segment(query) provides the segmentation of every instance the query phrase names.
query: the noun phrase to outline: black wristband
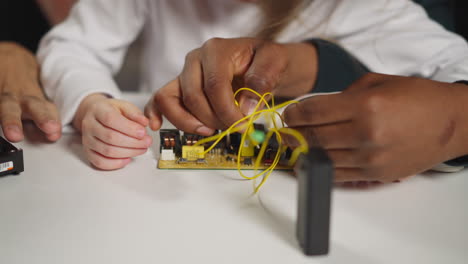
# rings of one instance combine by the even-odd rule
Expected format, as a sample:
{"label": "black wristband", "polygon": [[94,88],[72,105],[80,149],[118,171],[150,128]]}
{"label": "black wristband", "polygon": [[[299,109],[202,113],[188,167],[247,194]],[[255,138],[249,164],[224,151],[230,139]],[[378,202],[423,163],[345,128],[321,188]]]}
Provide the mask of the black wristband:
{"label": "black wristband", "polygon": [[317,79],[313,89],[312,90],[313,93],[323,93],[343,91],[354,82],[365,74],[369,72],[368,68],[347,51],[335,43],[320,39],[311,39],[306,41],[316,47],[318,56],[318,66]]}
{"label": "black wristband", "polygon": [[[451,166],[468,166],[468,155],[466,155],[444,162],[444,163]],[[460,80],[453,83],[458,83],[468,85],[468,81],[466,80]]]}
{"label": "black wristband", "polygon": [[460,80],[453,83],[458,83],[468,85],[468,81],[466,80]]}

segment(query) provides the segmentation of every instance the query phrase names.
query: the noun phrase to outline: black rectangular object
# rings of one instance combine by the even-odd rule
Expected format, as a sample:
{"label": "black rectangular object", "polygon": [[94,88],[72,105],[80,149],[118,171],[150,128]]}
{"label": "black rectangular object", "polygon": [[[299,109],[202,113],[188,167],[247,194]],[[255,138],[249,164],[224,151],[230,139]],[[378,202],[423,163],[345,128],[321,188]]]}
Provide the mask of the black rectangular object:
{"label": "black rectangular object", "polygon": [[182,145],[186,145],[190,146],[194,144],[205,137],[197,134],[187,133],[184,132],[184,135],[182,137]]}
{"label": "black rectangular object", "polygon": [[235,133],[234,133],[227,135],[226,140],[226,147],[227,153],[232,154],[237,154],[237,153],[239,150],[242,134],[237,132]]}
{"label": "black rectangular object", "polygon": [[23,153],[21,149],[18,149],[2,137],[0,137],[0,177],[5,176],[11,174],[18,174],[24,171],[23,157]]}
{"label": "black rectangular object", "polygon": [[333,181],[333,165],[325,150],[321,148],[310,148],[306,155],[302,155],[299,162],[298,179],[298,210],[296,228],[296,235],[304,254],[311,256],[328,254],[329,249],[330,225],[331,193]]}
{"label": "black rectangular object", "polygon": [[[176,156],[180,157],[182,154],[182,147],[181,140],[180,131],[176,129],[160,129],[160,152],[162,152],[162,149],[173,149]],[[165,139],[171,139],[169,138],[174,138],[175,142],[173,143],[175,143],[174,147],[166,146],[165,145]]]}

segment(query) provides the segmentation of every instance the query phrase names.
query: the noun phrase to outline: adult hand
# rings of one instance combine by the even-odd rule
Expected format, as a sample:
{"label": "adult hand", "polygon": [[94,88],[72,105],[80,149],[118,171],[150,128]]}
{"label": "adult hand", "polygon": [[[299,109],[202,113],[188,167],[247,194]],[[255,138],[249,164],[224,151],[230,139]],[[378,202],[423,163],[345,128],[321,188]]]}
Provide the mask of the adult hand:
{"label": "adult hand", "polygon": [[[372,181],[389,182],[427,170],[437,164],[468,153],[468,126],[465,103],[468,99],[467,93],[468,89],[465,85],[444,83],[424,79],[376,74],[367,74],[342,93],[316,96],[309,98],[287,108],[284,113],[285,120],[289,127],[297,129],[305,136],[311,145],[320,145],[326,149],[335,166],[335,182],[353,181]],[[286,137],[286,142],[291,145],[295,144],[291,137]]]}
{"label": "adult hand", "polygon": [[5,137],[9,140],[14,142],[21,141],[24,137],[22,124],[22,120],[28,119],[33,121],[36,125],[45,135],[48,140],[55,141],[59,139],[61,135],[61,125],[57,109],[54,105],[46,99],[39,84],[38,78],[39,69],[35,57],[28,51],[22,47],[16,44],[8,42],[0,43],[0,116],[1,124]]}
{"label": "adult hand", "polygon": [[138,108],[130,103],[125,101],[109,98],[102,94],[91,94],[82,101],[73,120],[73,125],[82,132],[83,147],[86,155],[91,164],[100,169],[107,170],[113,170],[121,168],[125,166],[130,162],[132,158],[145,153],[152,143],[152,138],[146,132],[145,128],[148,124],[148,120]]}
{"label": "adult hand", "polygon": [[305,43],[279,44],[252,38],[224,39],[215,38],[208,41],[200,48],[193,50],[187,55],[183,71],[178,77],[156,92],[147,105],[144,111],[150,120],[150,128],[156,130],[160,128],[162,123],[161,115],[166,116],[169,121],[181,130],[202,135],[211,135],[215,130],[228,127],[252,111],[258,102],[258,98],[253,94],[246,92],[242,92],[239,97],[240,108],[235,105],[233,95],[236,90],[243,87],[248,87],[261,94],[272,91],[275,95],[293,97],[307,93],[311,90],[315,82],[317,58],[315,47]]}

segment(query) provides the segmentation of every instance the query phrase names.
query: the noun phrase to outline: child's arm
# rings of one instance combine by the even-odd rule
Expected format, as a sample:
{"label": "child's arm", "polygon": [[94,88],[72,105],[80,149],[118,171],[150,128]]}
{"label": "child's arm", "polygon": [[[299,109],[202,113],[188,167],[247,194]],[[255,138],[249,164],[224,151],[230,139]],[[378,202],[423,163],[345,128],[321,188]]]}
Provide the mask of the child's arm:
{"label": "child's arm", "polygon": [[151,136],[147,135],[145,128],[148,124],[148,120],[137,107],[125,101],[109,98],[102,94],[91,94],[84,99],[80,105],[73,121],[73,125],[82,132],[82,140],[85,152],[88,159],[92,164],[98,168],[106,170],[110,170],[122,168],[130,162],[131,158],[145,153],[152,142]]}
{"label": "child's arm", "polygon": [[125,53],[128,47],[138,35],[146,20],[148,0],[81,0],[76,3],[67,19],[62,23],[52,29],[42,40],[38,53],[38,57],[41,64],[41,77],[45,92],[56,104],[59,110],[63,125],[70,124],[81,101],[88,95],[95,93],[103,93],[115,98],[120,98],[120,92],[113,79],[113,75],[119,70]]}

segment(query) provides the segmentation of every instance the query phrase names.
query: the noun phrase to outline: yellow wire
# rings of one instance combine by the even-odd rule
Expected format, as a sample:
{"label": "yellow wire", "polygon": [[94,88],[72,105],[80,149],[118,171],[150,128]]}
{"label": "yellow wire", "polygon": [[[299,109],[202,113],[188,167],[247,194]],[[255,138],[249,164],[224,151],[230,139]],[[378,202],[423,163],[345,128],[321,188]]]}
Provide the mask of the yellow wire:
{"label": "yellow wire", "polygon": [[282,134],[287,134],[291,135],[297,139],[299,143],[299,145],[293,152],[289,161],[289,165],[292,166],[297,160],[300,154],[302,153],[306,154],[308,151],[308,145],[306,140],[301,133],[296,130],[290,128],[284,127],[279,130]]}
{"label": "yellow wire", "polygon": [[[239,131],[244,129],[246,125],[239,127],[238,126],[239,124],[248,119],[255,116],[255,120],[259,119],[261,114],[269,112],[272,112],[272,110],[276,110],[278,109],[286,106],[293,103],[297,103],[297,101],[290,101],[283,103],[271,109],[260,110],[260,111],[255,112],[250,115],[246,116],[239,120],[234,123],[232,126],[221,133],[210,137],[204,138],[200,140],[195,144],[194,145],[196,146],[204,144],[212,141],[216,141],[213,143],[211,147],[204,152],[205,154],[209,152],[216,145],[222,138],[228,134],[231,134]],[[277,114],[278,116],[282,116],[278,113]],[[284,122],[283,119],[282,122]]]}
{"label": "yellow wire", "polygon": [[[250,180],[254,180],[254,193],[257,193],[272,173],[278,164],[282,153],[286,152],[287,146],[283,145],[281,134],[287,134],[292,136],[299,142],[299,146],[293,152],[289,161],[291,167],[297,160],[301,153],[307,153],[308,149],[307,142],[300,132],[290,128],[285,127],[283,118],[277,110],[294,103],[298,103],[298,101],[293,100],[285,102],[276,106],[274,102],[274,96],[269,92],[262,95],[255,91],[249,88],[240,88],[234,94],[234,98],[242,91],[247,91],[252,93],[259,98],[258,103],[254,109],[253,113],[242,118],[233,124],[226,130],[216,135],[199,140],[195,145],[202,145],[209,142],[213,142],[210,147],[205,150],[204,155],[212,150],[226,135],[238,132],[243,131],[237,156],[237,169],[241,177]],[[254,165],[255,176],[247,176],[242,172],[241,165],[241,158],[242,148],[245,144],[246,138],[249,132],[253,127],[254,122],[259,119],[262,115],[267,115],[271,114],[271,120],[273,124],[273,128],[268,131],[257,155]],[[269,141],[274,134],[278,142],[278,149],[272,164],[261,172],[257,173],[269,142]],[[276,116],[280,116],[281,126],[279,129],[276,123]],[[259,184],[255,187],[255,179],[263,176]],[[271,96],[271,106],[268,102],[266,97]],[[262,105],[262,102],[266,109],[258,110]],[[238,100],[235,101],[236,106],[239,106]],[[246,121],[244,124],[240,124]]]}
{"label": "yellow wire", "polygon": [[[269,107],[269,105],[265,98],[267,96],[269,96],[273,94],[269,92],[268,92],[263,95],[263,96],[254,90],[249,88],[245,88],[245,87],[237,90],[234,94],[234,99],[240,92],[244,91],[248,91],[252,93],[261,99],[259,100],[262,101],[266,104],[265,105]],[[239,107],[240,107],[239,103],[235,98],[235,104]]]}

